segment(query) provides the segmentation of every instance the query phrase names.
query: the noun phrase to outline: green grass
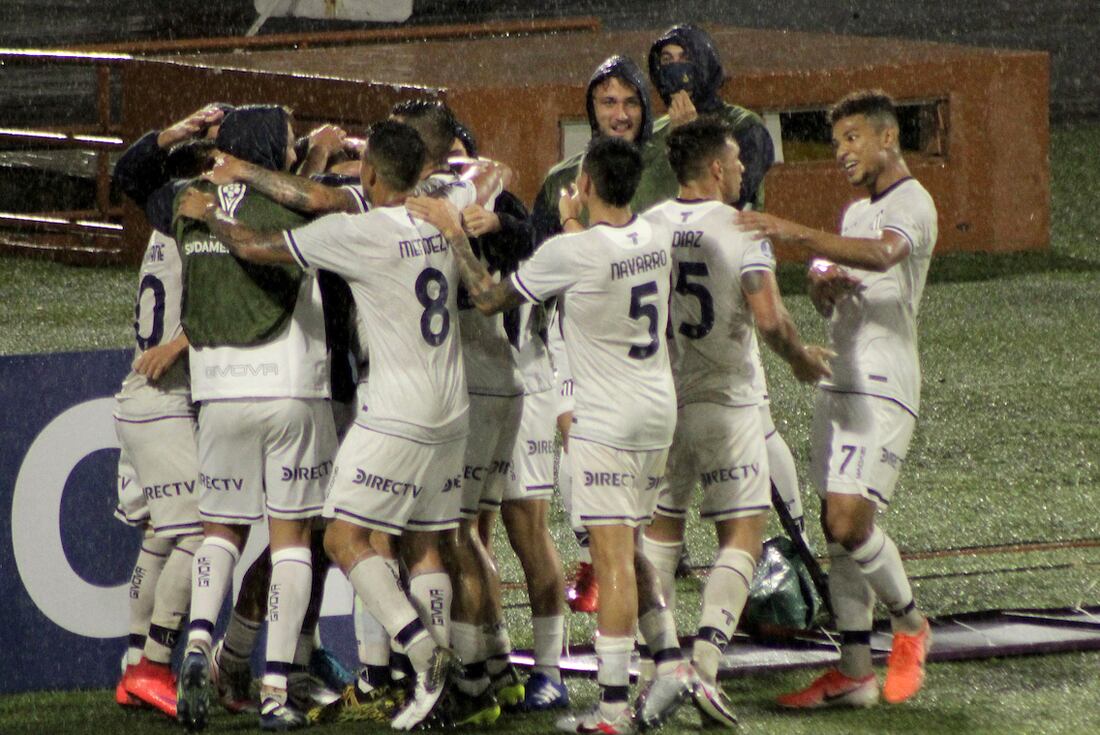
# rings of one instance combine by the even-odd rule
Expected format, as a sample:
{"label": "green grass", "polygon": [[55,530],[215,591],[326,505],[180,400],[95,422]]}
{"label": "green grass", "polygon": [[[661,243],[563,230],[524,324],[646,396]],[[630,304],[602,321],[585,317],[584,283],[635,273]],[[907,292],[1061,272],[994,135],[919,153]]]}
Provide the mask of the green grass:
{"label": "green grass", "polygon": [[[924,382],[921,419],[892,508],[883,521],[905,552],[990,545],[1100,537],[1096,509],[1100,502],[1100,268],[1100,172],[1095,165],[1100,148],[1100,125],[1056,129],[1052,136],[1052,251],[995,256],[968,253],[934,260],[919,319]],[[1100,731],[1100,657],[1094,653],[931,665],[927,688],[914,703],[862,712],[829,712],[801,718],[778,713],[768,705],[775,694],[805,682],[807,671],[733,679],[726,687],[743,717],[745,733],[1079,733]],[[88,269],[0,257],[0,354],[128,346],[134,273],[127,269]],[[936,615],[1004,607],[1100,605],[1100,549],[1064,549],[1039,552],[945,557],[908,562],[921,606]],[[153,733],[178,731],[174,725],[156,718],[119,712],[107,691],[47,693],[0,697],[0,733]],[[806,466],[812,391],[795,384],[783,366],[766,354],[775,417],[802,468]],[[824,328],[804,295],[801,269],[785,265],[779,274],[789,307],[807,340],[822,341]],[[507,617],[517,647],[530,646],[530,624],[523,591],[507,590]],[[681,581],[678,626],[689,631],[696,622],[700,579]],[[714,552],[711,530],[693,521],[689,530],[694,561],[705,564]],[[559,510],[552,529],[567,565],[575,559],[575,546]],[[520,733],[545,732],[553,727],[550,716],[511,721],[503,730]],[[255,731],[255,720],[216,715],[214,732]],[[519,568],[498,533],[497,546],[505,581],[520,582]],[[572,616],[571,641],[589,641],[594,623],[592,616]],[[582,706],[594,701],[595,685],[586,680],[572,683],[575,701]],[[694,730],[698,719],[688,707],[667,731]],[[809,517],[816,518],[816,502],[809,488],[802,490]],[[331,726],[325,732],[363,732],[363,727]],[[817,528],[811,530],[819,549],[823,542]]]}

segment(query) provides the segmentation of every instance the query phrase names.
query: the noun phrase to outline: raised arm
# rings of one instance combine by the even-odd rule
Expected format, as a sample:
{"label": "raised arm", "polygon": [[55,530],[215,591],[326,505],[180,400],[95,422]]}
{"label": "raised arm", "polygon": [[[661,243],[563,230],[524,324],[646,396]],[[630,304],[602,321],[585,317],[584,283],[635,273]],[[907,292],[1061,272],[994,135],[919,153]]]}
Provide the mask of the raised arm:
{"label": "raised arm", "polygon": [[194,188],[190,188],[181,195],[177,208],[176,217],[185,217],[203,222],[214,236],[224,244],[237,257],[249,262],[265,265],[295,263],[281,231],[259,232],[244,225],[220,208],[211,194],[201,192]]}
{"label": "raised arm", "polygon": [[355,195],[347,189],[327,186],[302,177],[270,170],[242,160],[220,151],[215,158],[215,164],[212,170],[204,175],[205,179],[220,185],[239,181],[248,185],[286,207],[302,213],[317,215],[335,212],[357,213],[361,211]]}
{"label": "raised arm", "polygon": [[487,316],[511,309],[525,302],[525,297],[516,290],[509,278],[497,283],[485,266],[474,254],[462,226],[457,208],[445,199],[422,196],[406,199],[406,206],[410,213],[439,229],[451,247],[458,264],[460,275],[472,302],[479,312]]}
{"label": "raised arm", "polygon": [[795,377],[801,382],[814,383],[822,378],[832,376],[827,361],[836,354],[823,347],[803,344],[798,334],[796,326],[782,302],[774,274],[769,271],[754,270],[741,275],[741,287],[761,335],[768,346],[789,364]]}
{"label": "raised arm", "polygon": [[910,253],[910,242],[901,234],[892,230],[885,230],[879,238],[855,238],[842,236],[811,228],[761,212],[745,211],[735,214],[735,221],[737,225],[762,237],[794,245],[841,265],[879,272],[883,272],[905,259]]}

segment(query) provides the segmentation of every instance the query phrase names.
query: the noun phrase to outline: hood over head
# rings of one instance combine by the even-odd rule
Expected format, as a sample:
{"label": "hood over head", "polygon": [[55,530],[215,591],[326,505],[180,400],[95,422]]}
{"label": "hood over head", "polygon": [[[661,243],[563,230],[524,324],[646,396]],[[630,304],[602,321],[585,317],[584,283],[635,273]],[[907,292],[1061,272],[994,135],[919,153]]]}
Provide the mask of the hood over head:
{"label": "hood over head", "polygon": [[216,139],[217,148],[238,158],[271,170],[281,171],[285,167],[290,117],[286,108],[274,105],[251,105],[236,108],[226,114],[221,122]]}
{"label": "hood over head", "polygon": [[590,78],[586,92],[586,108],[593,136],[600,135],[595,113],[593,95],[596,87],[608,79],[614,77],[636,89],[642,105],[642,119],[641,128],[634,143],[640,146],[649,140],[652,134],[652,108],[646,81],[639,66],[627,56],[615,55],[603,61]]}
{"label": "hood over head", "polygon": [[[652,45],[648,57],[648,65],[650,78],[667,107],[673,94],[681,89],[689,89],[693,104],[700,113],[714,112],[723,104],[720,95],[724,74],[717,50],[711,37],[703,30],[691,24],[682,24],[671,27]],[[661,49],[670,42],[680,46],[688,53],[690,61],[661,66],[660,61]]]}

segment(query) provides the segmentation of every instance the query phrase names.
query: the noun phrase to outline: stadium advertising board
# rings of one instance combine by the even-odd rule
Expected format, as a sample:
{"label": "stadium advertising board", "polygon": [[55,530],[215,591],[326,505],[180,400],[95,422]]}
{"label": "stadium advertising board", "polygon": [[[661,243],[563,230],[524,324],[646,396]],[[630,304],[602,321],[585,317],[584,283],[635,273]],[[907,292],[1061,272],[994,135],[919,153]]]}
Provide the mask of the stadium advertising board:
{"label": "stadium advertising board", "polygon": [[[0,693],[34,690],[109,687],[117,681],[128,628],[129,577],[140,543],[140,532],[114,519],[118,446],[112,415],[115,394],[133,356],[126,350],[0,357],[0,403],[5,407],[0,422],[0,507],[7,532],[0,542]],[[351,590],[338,571],[330,575],[322,614],[330,616],[322,625],[326,644],[348,663],[355,661],[350,621]],[[254,533],[238,570],[237,580],[266,543],[266,533]]]}

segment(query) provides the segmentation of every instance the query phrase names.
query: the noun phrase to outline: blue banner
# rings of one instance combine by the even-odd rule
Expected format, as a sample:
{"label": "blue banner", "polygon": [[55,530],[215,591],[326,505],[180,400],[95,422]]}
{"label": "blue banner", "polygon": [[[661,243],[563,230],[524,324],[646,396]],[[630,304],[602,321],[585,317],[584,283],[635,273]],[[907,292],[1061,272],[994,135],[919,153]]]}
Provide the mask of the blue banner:
{"label": "blue banner", "polygon": [[[0,508],[11,531],[0,543],[0,693],[34,690],[109,687],[117,682],[128,626],[128,582],[140,543],[140,532],[114,519],[118,446],[112,416],[115,392],[129,369],[132,353],[126,350],[0,357],[0,447]],[[352,592],[336,569],[327,583],[322,634],[346,664],[355,661],[350,619]],[[266,534],[257,527],[237,569],[236,582],[266,543]]]}

